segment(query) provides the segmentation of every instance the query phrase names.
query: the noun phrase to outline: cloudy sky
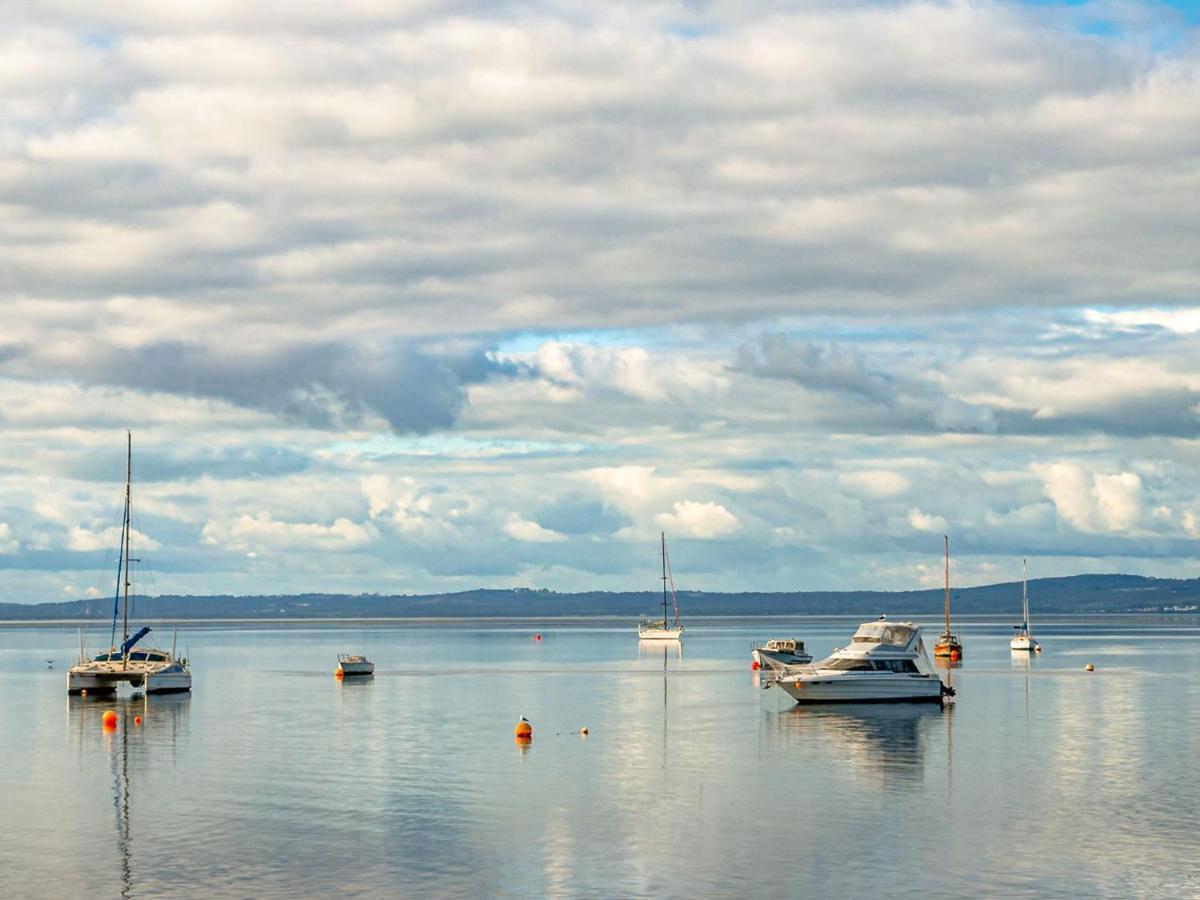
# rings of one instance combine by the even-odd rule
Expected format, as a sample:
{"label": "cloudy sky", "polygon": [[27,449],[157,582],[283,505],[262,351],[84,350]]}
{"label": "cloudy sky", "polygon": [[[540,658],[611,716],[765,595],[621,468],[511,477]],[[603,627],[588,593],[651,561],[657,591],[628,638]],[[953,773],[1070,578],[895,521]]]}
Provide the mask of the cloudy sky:
{"label": "cloudy sky", "polygon": [[972,584],[1017,578],[1025,555],[1035,576],[1097,571],[1200,576],[1200,13],[1193,3],[810,0],[806,2],[326,2],[28,0],[0,9],[0,598],[32,602],[109,593],[113,574],[102,567],[120,514],[125,428],[134,432],[136,544],[152,566],[152,593],[403,592],[506,586],[654,589],[658,531],[666,530],[680,586],[704,590],[906,588],[940,583],[942,533],[952,535],[957,581]]}

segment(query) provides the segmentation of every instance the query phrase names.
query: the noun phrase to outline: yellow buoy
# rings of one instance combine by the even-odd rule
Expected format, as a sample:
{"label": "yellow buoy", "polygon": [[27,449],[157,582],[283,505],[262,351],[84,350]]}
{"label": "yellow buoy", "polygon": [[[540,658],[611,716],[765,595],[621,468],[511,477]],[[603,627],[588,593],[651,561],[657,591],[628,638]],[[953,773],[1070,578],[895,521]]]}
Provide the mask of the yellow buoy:
{"label": "yellow buoy", "polygon": [[87,695],[87,690],[83,688],[80,692],[80,696],[86,697]]}
{"label": "yellow buoy", "polygon": [[521,717],[520,721],[515,725],[514,734],[516,738],[532,738],[532,728],[531,724],[525,717]]}
{"label": "yellow buoy", "polygon": [[1091,663],[1087,663],[1085,667],[1086,671],[1090,672],[1094,671],[1095,666]]}
{"label": "yellow buoy", "polygon": [[580,730],[581,735],[586,737],[589,733],[589,729],[587,726],[583,726]]}

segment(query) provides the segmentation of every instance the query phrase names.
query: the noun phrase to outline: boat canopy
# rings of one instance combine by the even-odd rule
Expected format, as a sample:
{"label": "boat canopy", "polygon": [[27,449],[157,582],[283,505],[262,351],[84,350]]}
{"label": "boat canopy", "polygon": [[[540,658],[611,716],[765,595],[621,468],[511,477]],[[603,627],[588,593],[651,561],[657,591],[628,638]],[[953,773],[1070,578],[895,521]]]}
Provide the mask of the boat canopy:
{"label": "boat canopy", "polygon": [[898,646],[906,646],[911,640],[917,628],[910,623],[894,623],[883,621],[877,621],[862,624],[853,636],[853,643],[888,644]]}

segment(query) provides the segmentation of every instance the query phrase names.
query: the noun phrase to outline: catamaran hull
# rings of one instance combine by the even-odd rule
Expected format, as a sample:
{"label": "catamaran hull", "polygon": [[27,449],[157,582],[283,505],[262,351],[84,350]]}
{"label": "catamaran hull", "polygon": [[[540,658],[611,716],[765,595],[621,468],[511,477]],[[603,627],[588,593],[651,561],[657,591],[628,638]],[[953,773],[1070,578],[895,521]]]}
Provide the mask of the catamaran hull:
{"label": "catamaran hull", "polygon": [[819,677],[782,681],[775,683],[799,704],[886,702],[940,702],[943,694],[942,682],[937,676],[913,676],[900,678],[882,679],[831,677]]}
{"label": "catamaran hull", "polygon": [[125,683],[136,689],[141,689],[146,693],[167,693],[186,692],[191,690],[191,675],[187,672],[147,673],[138,672],[106,673],[68,672],[68,693],[74,695],[79,694],[86,690],[90,694],[108,694],[116,692],[120,684]]}

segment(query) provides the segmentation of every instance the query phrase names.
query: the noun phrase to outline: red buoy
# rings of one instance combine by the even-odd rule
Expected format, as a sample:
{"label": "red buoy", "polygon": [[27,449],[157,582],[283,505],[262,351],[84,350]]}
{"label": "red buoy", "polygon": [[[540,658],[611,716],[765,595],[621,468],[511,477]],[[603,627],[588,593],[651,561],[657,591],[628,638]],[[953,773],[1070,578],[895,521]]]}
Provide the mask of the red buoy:
{"label": "red buoy", "polygon": [[534,637],[535,641],[539,642],[543,639],[540,633],[536,633]]}
{"label": "red buoy", "polygon": [[142,724],[142,716],[134,716],[134,725],[140,727]]}
{"label": "red buoy", "polygon": [[760,668],[760,663],[756,660],[752,660],[751,667],[752,671],[758,671]]}
{"label": "red buoy", "polygon": [[103,714],[102,721],[103,727],[107,730],[115,730],[117,726],[118,720],[117,714],[113,710],[108,710]]}

